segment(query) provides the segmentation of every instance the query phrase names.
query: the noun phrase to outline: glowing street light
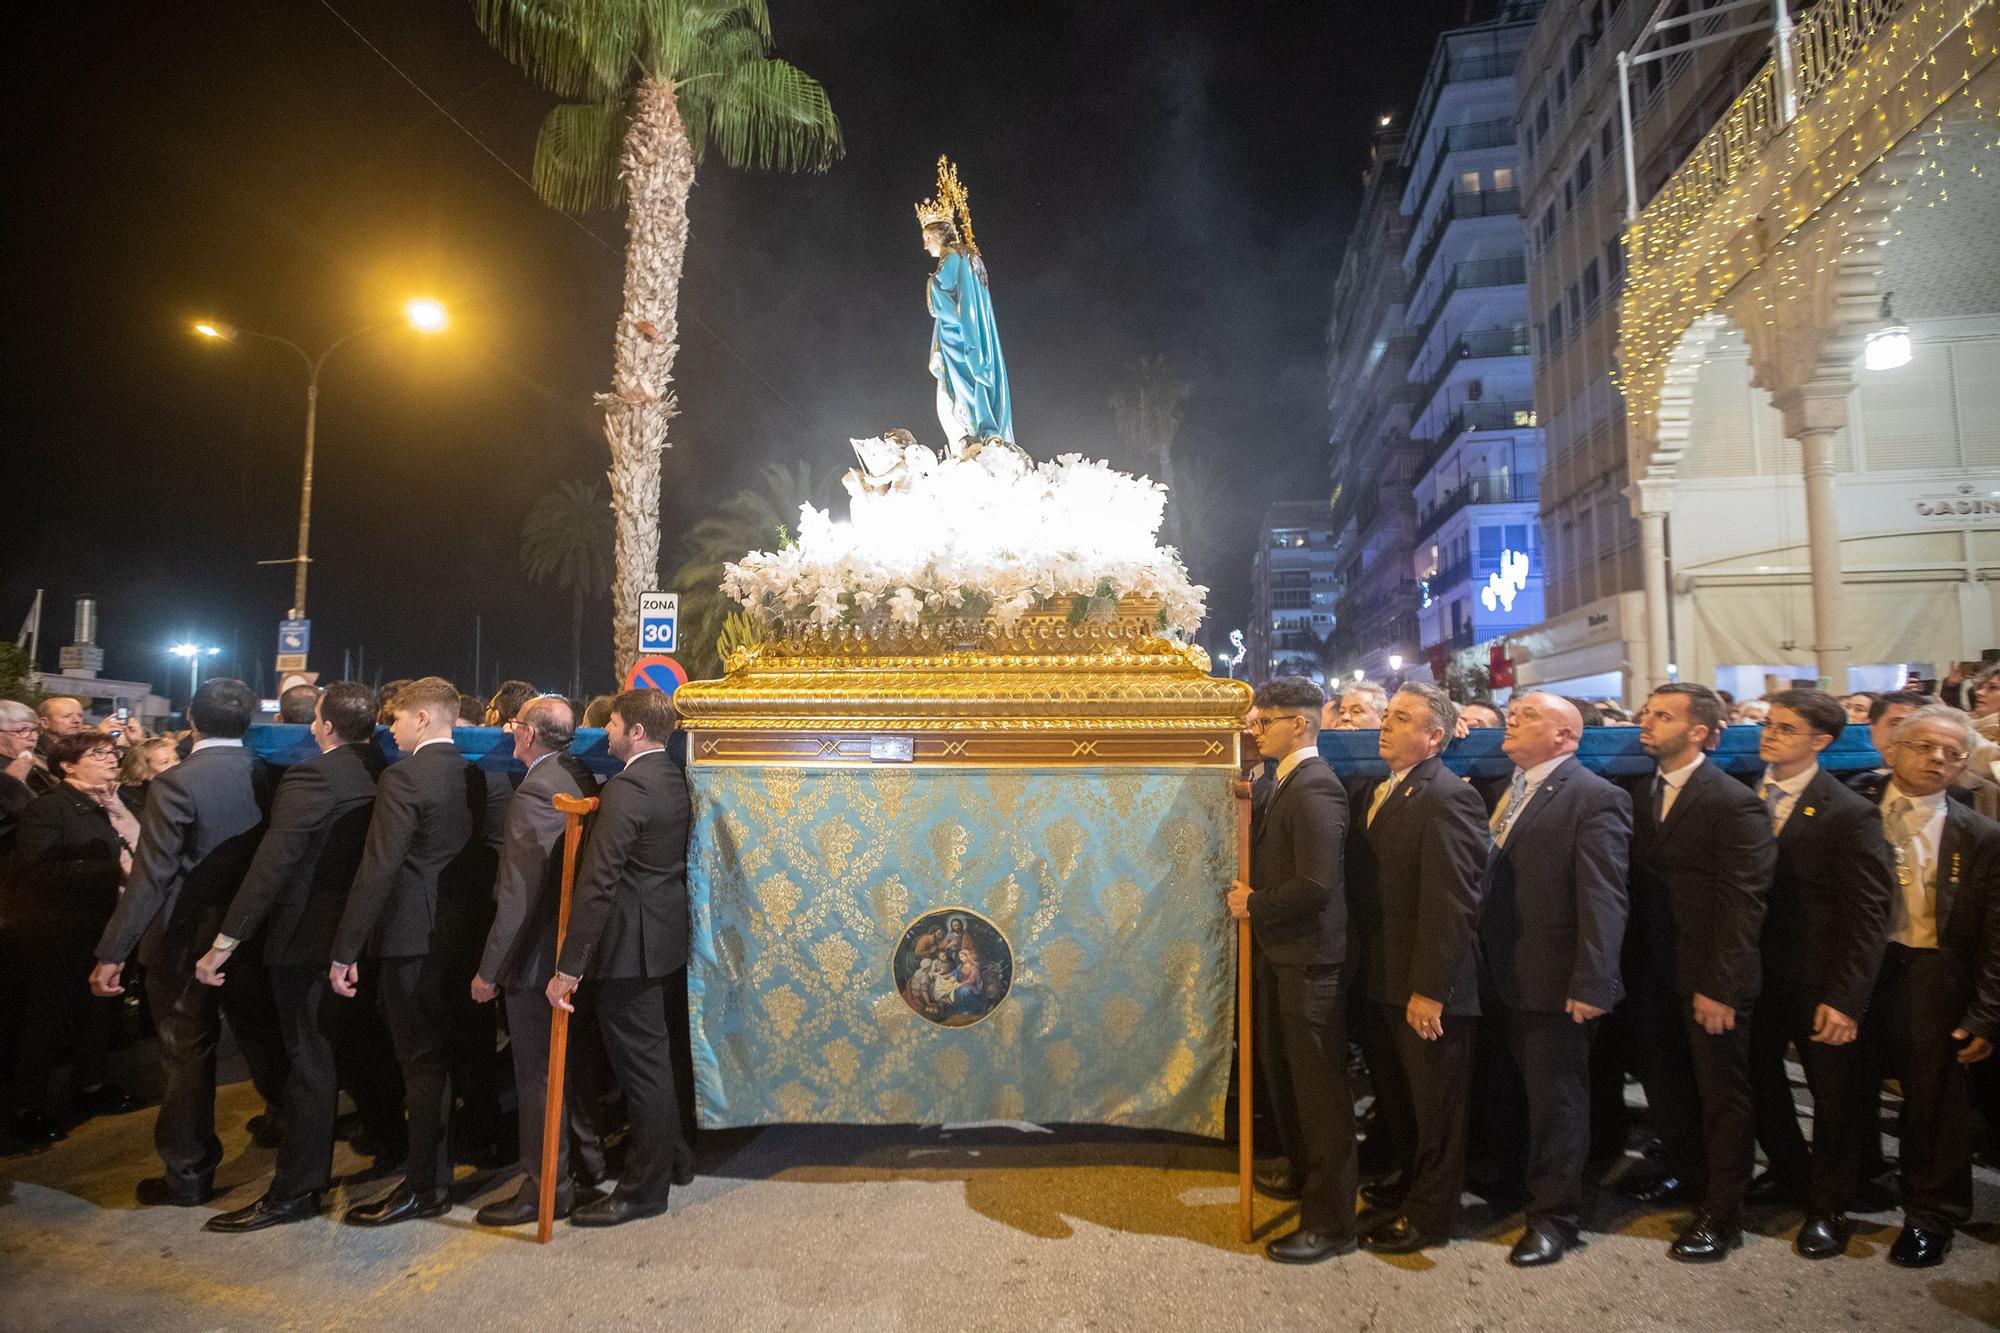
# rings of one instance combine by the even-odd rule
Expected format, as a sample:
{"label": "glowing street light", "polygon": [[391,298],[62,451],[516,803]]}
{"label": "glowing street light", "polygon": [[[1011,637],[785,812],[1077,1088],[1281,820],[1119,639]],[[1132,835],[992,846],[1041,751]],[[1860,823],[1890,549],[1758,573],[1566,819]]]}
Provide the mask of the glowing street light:
{"label": "glowing street light", "polygon": [[199,645],[189,642],[182,642],[169,649],[170,653],[189,660],[191,669],[191,699],[194,691],[198,689],[201,665],[201,661],[204,656],[213,657],[220,653],[220,647]]}
{"label": "glowing street light", "polygon": [[316,413],[320,372],[332,351],[360,337],[405,323],[421,333],[436,333],[448,327],[448,314],[442,302],[420,296],[405,303],[401,318],[381,321],[355,330],[335,340],[316,357],[286,338],[236,326],[213,318],[193,322],[192,331],[209,340],[233,342],[244,336],[284,345],[299,355],[308,372],[306,422],[297,554],[290,558],[259,563],[295,565],[294,595],[288,618],[296,620],[305,618],[311,507],[314,467]]}
{"label": "glowing street light", "polygon": [[1914,358],[1910,328],[1896,320],[1891,305],[1892,293],[1885,293],[1880,308],[1880,314],[1885,323],[1883,327],[1868,334],[1864,343],[1863,359],[1865,368],[1871,371],[1891,370],[1903,367]]}
{"label": "glowing street light", "polygon": [[1388,656],[1387,661],[1391,672],[1396,672],[1401,670],[1404,664],[1404,658],[1399,654],[1393,653]]}

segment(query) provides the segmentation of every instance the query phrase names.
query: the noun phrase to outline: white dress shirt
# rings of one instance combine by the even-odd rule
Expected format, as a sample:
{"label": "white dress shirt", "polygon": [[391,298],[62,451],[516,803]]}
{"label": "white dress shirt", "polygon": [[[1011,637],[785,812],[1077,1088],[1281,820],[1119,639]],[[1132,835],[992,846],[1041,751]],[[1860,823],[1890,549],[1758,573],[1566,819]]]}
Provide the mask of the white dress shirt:
{"label": "white dress shirt", "polygon": [[1372,825],[1373,820],[1391,793],[1404,781],[1411,769],[1406,769],[1398,771],[1392,771],[1386,779],[1377,787],[1367,813],[1365,826]]}
{"label": "white dress shirt", "polygon": [[1317,744],[1300,748],[1288,754],[1278,761],[1275,772],[1273,791],[1285,781],[1302,761],[1319,755]]}
{"label": "white dress shirt", "polygon": [[664,754],[664,747],[654,747],[656,748],[641,751],[630,756],[621,767],[628,768],[639,759],[651,754]]}
{"label": "white dress shirt", "polygon": [[244,742],[239,738],[205,738],[197,741],[191,748],[190,754],[213,748],[243,748]]}
{"label": "white dress shirt", "polygon": [[422,741],[412,750],[413,754],[428,746],[438,744],[449,744],[454,743],[454,738],[448,735],[441,737],[435,737]]}
{"label": "white dress shirt", "polygon": [[1694,760],[1675,772],[1661,771],[1657,776],[1664,782],[1659,818],[1662,823],[1667,819],[1682,788],[1695,771],[1705,760],[1705,755],[1697,750]]}
{"label": "white dress shirt", "polygon": [[[1804,789],[1812,782],[1819,772],[1819,767],[1815,761],[1800,773],[1781,781],[1774,778],[1768,765],[1758,789],[1759,796],[1772,811],[1774,835],[1781,832]],[[1775,807],[1771,806],[1767,791],[1774,787],[1779,793]]]}
{"label": "white dress shirt", "polygon": [[[1898,892],[1892,903],[1890,940],[1913,949],[1937,949],[1936,886],[1947,799],[1943,792],[1927,797],[1905,796],[1892,779],[1885,787],[1882,799],[1886,835],[1895,851]],[[1911,837],[1905,838],[1906,826],[1890,815],[1899,800],[1908,800],[1927,813],[1922,824]]]}

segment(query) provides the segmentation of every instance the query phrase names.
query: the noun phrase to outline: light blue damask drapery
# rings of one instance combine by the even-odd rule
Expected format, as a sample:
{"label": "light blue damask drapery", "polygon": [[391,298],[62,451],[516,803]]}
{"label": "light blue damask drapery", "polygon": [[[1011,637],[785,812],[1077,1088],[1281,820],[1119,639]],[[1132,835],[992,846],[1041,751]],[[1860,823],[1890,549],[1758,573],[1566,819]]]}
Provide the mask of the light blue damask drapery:
{"label": "light blue damask drapery", "polygon": [[[727,1126],[789,1122],[932,1123],[994,1119],[1130,1125],[1214,1135],[1221,1133],[1233,1003],[1233,936],[1223,899],[1235,869],[1233,772],[1210,769],[1094,769],[812,768],[695,765],[690,771],[696,811],[689,857],[694,943],[688,983],[698,1098],[703,1124]],[[892,961],[913,920],[952,907],[987,920],[1007,942],[1012,984],[988,1015],[968,1026],[943,1027],[918,1014],[899,987]]]}

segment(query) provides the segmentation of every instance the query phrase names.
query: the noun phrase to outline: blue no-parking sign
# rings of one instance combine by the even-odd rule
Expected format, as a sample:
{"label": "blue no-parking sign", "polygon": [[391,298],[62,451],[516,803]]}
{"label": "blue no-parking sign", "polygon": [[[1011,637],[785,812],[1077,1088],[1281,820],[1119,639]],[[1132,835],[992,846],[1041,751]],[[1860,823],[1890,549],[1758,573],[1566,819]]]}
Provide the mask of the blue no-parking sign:
{"label": "blue no-parking sign", "polygon": [[672,657],[655,655],[638,658],[625,683],[628,689],[657,689],[670,694],[686,681],[686,670]]}
{"label": "blue no-parking sign", "polygon": [[671,653],[677,649],[678,594],[650,590],[641,594],[639,605],[639,628],[638,649],[643,654]]}

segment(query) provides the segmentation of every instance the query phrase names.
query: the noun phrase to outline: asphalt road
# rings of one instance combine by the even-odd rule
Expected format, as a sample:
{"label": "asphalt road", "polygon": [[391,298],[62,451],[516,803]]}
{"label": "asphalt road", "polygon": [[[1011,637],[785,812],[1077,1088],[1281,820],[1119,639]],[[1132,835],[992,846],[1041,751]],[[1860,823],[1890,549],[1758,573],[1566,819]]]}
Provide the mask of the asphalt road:
{"label": "asphalt road", "polygon": [[[514,1187],[490,1174],[460,1176],[467,1202],[445,1218],[371,1231],[340,1225],[337,1213],[388,1188],[389,1180],[351,1180],[336,1191],[329,1217],[246,1236],[215,1236],[198,1229],[207,1213],[254,1199],[272,1164],[242,1129],[258,1103],[246,1083],[222,1094],[226,1195],[202,1209],[137,1208],[131,1186],[158,1168],[149,1146],[153,1111],[88,1123],[49,1151],[0,1161],[0,1326],[8,1330],[360,1328],[474,1329],[652,1327],[839,1330],[1074,1329],[1469,1329],[1930,1330],[2000,1326],[2000,1229],[1989,1224],[1963,1236],[1943,1268],[1911,1274],[1885,1262],[1899,1218],[1867,1218],[1848,1258],[1811,1265],[1790,1251],[1797,1213],[1765,1212],[1745,1247],[1723,1265],[1689,1269],[1664,1254],[1679,1214],[1642,1212],[1607,1193],[1589,1218],[1590,1244],[1551,1270],[1521,1273],[1503,1262],[1521,1222],[1469,1203],[1462,1240],[1443,1250],[1394,1260],[1359,1254],[1307,1269],[1281,1268],[1235,1240],[1233,1152],[1205,1141],[1119,1132],[784,1127],[706,1135],[699,1179],[676,1194],[668,1216],[610,1231],[557,1230],[551,1246],[535,1246],[531,1229],[495,1233],[472,1223],[472,1204]],[[2000,1217],[2000,1177],[1980,1173],[1980,1216]],[[1288,1206],[1259,1201],[1264,1236],[1290,1229]],[[337,1170],[360,1169],[343,1146]]]}

